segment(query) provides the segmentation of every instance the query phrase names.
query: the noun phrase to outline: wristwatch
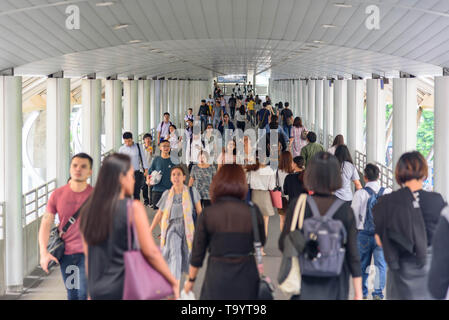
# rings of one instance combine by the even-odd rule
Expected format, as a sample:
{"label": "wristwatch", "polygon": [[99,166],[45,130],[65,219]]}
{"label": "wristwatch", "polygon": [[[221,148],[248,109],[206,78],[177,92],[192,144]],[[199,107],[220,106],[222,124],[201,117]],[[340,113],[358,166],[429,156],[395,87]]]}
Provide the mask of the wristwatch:
{"label": "wristwatch", "polygon": [[196,278],[195,276],[195,278],[191,278],[189,277],[188,281],[191,282],[195,282]]}

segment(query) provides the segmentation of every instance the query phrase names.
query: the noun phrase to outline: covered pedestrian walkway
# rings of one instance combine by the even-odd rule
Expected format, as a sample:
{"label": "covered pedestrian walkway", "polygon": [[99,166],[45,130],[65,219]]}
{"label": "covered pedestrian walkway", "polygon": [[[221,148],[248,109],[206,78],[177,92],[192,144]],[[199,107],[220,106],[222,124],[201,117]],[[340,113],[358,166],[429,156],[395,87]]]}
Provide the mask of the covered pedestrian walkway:
{"label": "covered pedestrian walkway", "polygon": [[[425,188],[441,193],[446,201],[449,197],[449,130],[449,32],[449,3],[443,0],[395,1],[260,0],[168,0],[71,0],[63,1],[49,0],[19,1],[5,0],[0,3],[0,207],[0,295],[5,299],[65,299],[65,294],[58,268],[47,277],[39,268],[38,229],[52,190],[67,184],[71,156],[81,151],[90,154],[94,160],[91,184],[95,185],[102,159],[122,146],[122,132],[129,131],[140,140],[147,131],[157,136],[155,131],[165,112],[169,112],[172,122],[179,128],[184,128],[184,117],[189,107],[197,115],[201,100],[213,95],[215,81],[229,75],[239,75],[252,82],[256,94],[270,96],[273,103],[289,101],[294,116],[302,117],[307,128],[317,133],[319,142],[328,149],[336,135],[342,134],[360,172],[367,163],[377,163],[381,170],[381,185],[396,189],[393,166],[404,152],[417,149],[427,158],[431,174],[425,183]],[[269,275],[276,280],[280,258],[277,246],[278,216],[270,221],[270,235],[265,260]],[[276,291],[277,298],[286,299],[280,291]],[[201,287],[198,282],[195,288],[197,295]]]}

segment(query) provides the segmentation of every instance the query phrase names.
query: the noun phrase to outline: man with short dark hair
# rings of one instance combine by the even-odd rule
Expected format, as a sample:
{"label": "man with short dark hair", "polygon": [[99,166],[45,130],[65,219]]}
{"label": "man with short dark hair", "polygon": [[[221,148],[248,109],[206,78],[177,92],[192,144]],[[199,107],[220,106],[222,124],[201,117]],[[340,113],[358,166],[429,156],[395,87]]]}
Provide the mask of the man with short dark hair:
{"label": "man with short dark hair", "polygon": [[161,151],[161,155],[154,158],[151,165],[149,169],[150,174],[147,177],[146,183],[151,186],[151,176],[155,170],[161,174],[161,180],[153,185],[152,192],[152,201],[154,209],[158,209],[157,205],[164,191],[170,189],[172,185],[170,178],[170,173],[171,169],[174,165],[171,160],[170,153],[170,142],[166,140],[162,140],[159,145]]}
{"label": "man with short dark hair", "polygon": [[356,226],[359,231],[357,237],[362,270],[362,282],[363,298],[366,299],[368,295],[367,280],[372,259],[374,259],[374,265],[376,269],[375,275],[378,280],[374,281],[374,290],[372,294],[374,300],[381,300],[384,298],[383,291],[386,280],[386,262],[384,257],[382,248],[377,245],[375,239],[375,228],[372,213],[373,207],[380,197],[391,192],[391,188],[382,188],[378,182],[380,170],[376,165],[369,163],[364,170],[364,179],[366,183],[365,188],[357,190],[354,195],[351,206],[354,212],[356,222]]}
{"label": "man with short dark hair", "polygon": [[164,115],[164,120],[158,125],[157,130],[158,134],[157,141],[159,142],[165,139],[166,136],[169,135],[169,128],[172,124],[172,122],[170,120],[170,114],[167,112],[165,112]]}
{"label": "man with short dark hair", "polygon": [[[144,155],[146,159],[148,164],[151,165],[153,156],[152,137],[151,133],[147,133],[143,136],[144,146],[143,144],[144,150]],[[151,188],[148,188],[148,185],[145,183],[143,183],[142,190],[143,191],[144,205],[148,205],[151,206]]]}
{"label": "man with short dark hair", "polygon": [[230,107],[230,112],[232,120],[234,120],[235,115],[236,103],[237,102],[235,96],[234,98],[234,94],[232,94],[228,101],[229,109]]}
{"label": "man with short dark hair", "polygon": [[210,116],[210,112],[209,107],[206,103],[206,100],[202,99],[204,100],[201,100],[201,105],[198,112],[198,116],[200,116],[201,124],[201,129],[203,132],[207,123],[208,117]]}
{"label": "man with short dark hair", "polygon": [[194,121],[193,109],[192,108],[188,108],[188,111],[185,117],[184,118],[185,123],[186,127],[188,125],[187,121],[189,120]]}
{"label": "man with short dark hair", "polygon": [[[119,149],[118,153],[126,154],[131,158],[131,162],[135,171],[134,172],[135,181],[134,190],[134,199],[140,200],[140,191],[142,187],[145,180],[145,176],[148,174],[148,170],[149,166],[146,157],[144,157],[144,148],[138,143],[134,143],[132,133],[130,132],[126,132],[123,134],[124,144]],[[143,204],[148,206],[150,202]]]}
{"label": "man with short dark hair", "polygon": [[265,127],[267,134],[269,131],[269,122],[271,122],[271,113],[267,108],[267,104],[265,101],[263,104],[263,107],[259,112],[257,116],[258,124],[258,128],[260,129],[264,129]]}
{"label": "man with short dark hair", "polygon": [[285,102],[284,108],[282,109],[281,113],[282,121],[282,125],[284,129],[284,131],[290,139],[291,135],[291,130],[293,122],[293,114],[290,108],[289,107],[289,102]]}
{"label": "man with short dark hair", "polygon": [[314,132],[310,131],[307,135],[307,139],[308,143],[306,146],[301,149],[301,151],[300,155],[304,157],[305,164],[306,168],[310,160],[311,160],[315,154],[321,151],[325,151],[322,145],[316,143],[317,136]]}
{"label": "man with short dark hair", "polygon": [[[80,208],[86,201],[94,189],[87,182],[88,178],[92,175],[92,169],[93,159],[88,155],[84,153],[78,153],[71,159],[70,170],[70,180],[66,185],[56,189],[51,195],[47,204],[46,212],[43,216],[40,227],[39,234],[40,265],[45,272],[49,273],[48,269],[50,262],[59,263],[63,279],[67,292],[68,300],[86,300],[88,295],[87,290],[87,282],[85,270],[85,261],[84,250],[81,233],[79,229],[79,221],[78,217]],[[64,255],[60,261],[51,254],[47,248],[49,241],[51,229],[53,225],[57,213],[60,223],[58,228],[65,246]],[[64,227],[68,227],[64,234],[62,231]]]}

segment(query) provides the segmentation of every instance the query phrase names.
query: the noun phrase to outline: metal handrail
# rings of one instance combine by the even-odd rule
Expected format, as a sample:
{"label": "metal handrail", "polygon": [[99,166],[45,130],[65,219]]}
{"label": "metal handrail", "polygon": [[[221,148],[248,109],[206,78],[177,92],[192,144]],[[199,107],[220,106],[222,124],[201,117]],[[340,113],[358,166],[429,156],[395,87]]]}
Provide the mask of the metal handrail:
{"label": "metal handrail", "polygon": [[104,158],[105,158],[115,152],[114,151],[112,148],[111,150],[110,150],[106,152],[101,155],[101,162],[103,162]]}
{"label": "metal handrail", "polygon": [[322,129],[320,129],[318,135],[319,133],[319,140],[320,144],[324,146],[324,134]]}
{"label": "metal handrail", "polygon": [[[380,172],[379,181],[382,187],[393,189],[393,185],[394,179],[393,170],[385,165],[378,162],[374,162],[379,168]],[[355,165],[358,171],[363,172],[365,167],[367,163],[367,159],[366,155],[356,150]]]}
{"label": "metal handrail", "polygon": [[43,215],[50,195],[56,188],[56,178],[24,194],[22,198],[22,204],[23,208],[22,213],[22,221],[23,227],[29,224]]}
{"label": "metal handrail", "polygon": [[355,153],[356,154],[355,161],[355,165],[357,170],[361,172],[363,172],[366,165],[367,159],[366,155],[356,150]]}
{"label": "metal handrail", "polygon": [[328,137],[328,148],[330,148],[332,146],[334,137],[332,136],[334,135],[329,134]]}
{"label": "metal handrail", "polygon": [[5,202],[0,202],[0,240],[4,240],[5,238]]}

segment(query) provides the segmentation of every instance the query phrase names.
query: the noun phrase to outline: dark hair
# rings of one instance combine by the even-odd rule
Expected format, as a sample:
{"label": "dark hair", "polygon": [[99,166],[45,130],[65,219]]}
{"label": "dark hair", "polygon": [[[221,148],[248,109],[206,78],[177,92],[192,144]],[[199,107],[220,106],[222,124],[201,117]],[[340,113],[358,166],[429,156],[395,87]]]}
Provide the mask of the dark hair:
{"label": "dark hair", "polygon": [[131,166],[131,160],[128,155],[115,153],[105,158],[99,172],[97,180],[97,185],[82,208],[80,214],[80,229],[83,236],[88,245],[96,245],[106,240],[112,229],[113,218],[117,209],[120,193],[122,188],[119,180],[121,176],[127,174]]}
{"label": "dark hair", "polygon": [[144,133],[143,139],[144,139],[148,138],[153,139],[151,134],[150,133],[146,133],[145,135]]}
{"label": "dark hair", "polygon": [[185,175],[186,177],[186,174],[183,167],[179,165],[175,165],[177,166],[172,167],[170,171],[170,177],[171,175],[171,174],[173,171],[179,169],[177,170],[181,170],[182,173],[184,177]]}
{"label": "dark hair", "polygon": [[262,107],[264,107],[268,106],[267,105],[266,101],[265,103],[264,101],[262,105],[264,106]]}
{"label": "dark hair", "polygon": [[78,158],[87,159],[89,162],[91,170],[93,166],[93,160],[91,156],[86,153],[77,153],[79,154],[75,154],[71,159],[71,163],[72,162],[74,158]]}
{"label": "dark hair", "polygon": [[293,162],[300,168],[303,168],[305,163],[305,160],[303,156],[297,156],[293,158]]}
{"label": "dark hair", "polygon": [[289,102],[285,102],[284,106],[287,107],[289,107]]}
{"label": "dark hair", "polygon": [[165,139],[161,141],[160,141],[158,145],[161,145],[163,143],[169,143],[169,144],[171,143],[167,140]]}
{"label": "dark hair", "polygon": [[312,143],[316,142],[317,137],[315,133],[312,131],[310,131],[307,135],[307,140],[308,140]]}
{"label": "dark hair", "polygon": [[278,108],[281,108],[279,109],[283,108],[283,103],[280,101],[278,104]]}
{"label": "dark hair", "polygon": [[202,103],[206,103],[206,100],[204,99],[201,100]]}
{"label": "dark hair", "polygon": [[333,142],[332,147],[335,146],[343,145],[344,144],[344,140],[343,135],[340,134],[335,137]]}
{"label": "dark hair", "polygon": [[241,115],[245,115],[245,109],[243,104],[242,104],[239,109],[239,111]]}
{"label": "dark hair", "polygon": [[346,161],[351,163],[352,165],[353,163],[353,161],[349,150],[346,145],[343,144],[338,146],[335,151],[335,156],[338,160],[339,161],[341,166],[343,166],[343,163]]}
{"label": "dark hair", "polygon": [[341,188],[342,182],[339,163],[336,157],[329,153],[321,151],[315,154],[313,158],[308,163],[304,175],[304,183],[306,188],[316,193],[329,194]]}
{"label": "dark hair", "polygon": [[234,164],[224,164],[218,171],[212,180],[210,188],[210,192],[211,202],[214,203],[216,202],[218,198],[225,196],[229,196],[244,200],[246,196],[248,191],[248,187],[245,173],[243,169],[240,165]]}
{"label": "dark hair", "polygon": [[[175,125],[173,124],[172,123],[169,127],[169,128],[172,127],[176,130],[177,129]],[[188,119],[188,121],[191,121],[191,119]]]}
{"label": "dark hair", "polygon": [[374,181],[378,180],[380,171],[378,167],[378,166],[375,165],[371,163],[368,163],[365,168],[364,170],[364,174],[368,181]]}
{"label": "dark hair", "polygon": [[299,128],[303,126],[302,123],[302,121],[300,117],[297,117],[294,119],[293,126]]}
{"label": "dark hair", "polygon": [[170,116],[170,113],[169,112],[165,112],[164,115],[165,116],[166,115]]}
{"label": "dark hair", "polygon": [[192,110],[193,112],[193,109],[192,108],[188,108],[188,110]]}
{"label": "dark hair", "polygon": [[395,172],[395,176],[397,183],[401,185],[408,181],[416,179],[426,179],[428,174],[428,167],[427,162],[420,152],[416,151],[403,153],[396,165]]}
{"label": "dark hair", "polygon": [[283,172],[291,173],[293,172],[292,163],[292,154],[288,151],[283,151],[280,156],[279,165],[279,169],[285,171]]}
{"label": "dark hair", "polygon": [[124,133],[123,134],[123,139],[132,139],[133,137],[132,133],[130,132],[126,132]]}

